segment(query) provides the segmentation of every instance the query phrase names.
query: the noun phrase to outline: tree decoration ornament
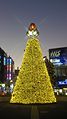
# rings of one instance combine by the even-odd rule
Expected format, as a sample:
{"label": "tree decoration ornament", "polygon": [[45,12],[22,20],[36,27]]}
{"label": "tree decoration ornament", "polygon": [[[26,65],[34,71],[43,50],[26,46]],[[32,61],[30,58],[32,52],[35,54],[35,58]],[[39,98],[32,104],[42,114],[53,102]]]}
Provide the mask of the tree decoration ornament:
{"label": "tree decoration ornament", "polygon": [[37,28],[35,24],[36,23],[31,23],[28,29],[31,31],[34,30],[38,29]]}
{"label": "tree decoration ornament", "polygon": [[37,37],[39,35],[39,31],[38,31],[36,26],[35,23],[31,23],[28,28],[28,29],[27,33],[26,33],[28,37]]}

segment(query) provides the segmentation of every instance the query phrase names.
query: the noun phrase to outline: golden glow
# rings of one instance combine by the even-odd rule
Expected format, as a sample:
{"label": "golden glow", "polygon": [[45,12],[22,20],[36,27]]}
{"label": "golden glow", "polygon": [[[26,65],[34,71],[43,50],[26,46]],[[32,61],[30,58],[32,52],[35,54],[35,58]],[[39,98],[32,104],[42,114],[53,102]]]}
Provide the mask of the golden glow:
{"label": "golden glow", "polygon": [[31,31],[37,29],[37,28],[35,24],[36,23],[31,23],[28,29]]}
{"label": "golden glow", "polygon": [[25,104],[38,103],[51,103],[56,102],[56,100],[53,89],[51,84],[49,75],[48,74],[46,66],[43,60],[42,52],[40,47],[39,40],[35,38],[31,39],[33,38],[30,38],[27,43],[26,48],[24,54],[23,61],[22,59],[22,64],[20,69],[19,74],[16,81],[14,89],[12,95],[10,102],[13,103],[21,103]]}

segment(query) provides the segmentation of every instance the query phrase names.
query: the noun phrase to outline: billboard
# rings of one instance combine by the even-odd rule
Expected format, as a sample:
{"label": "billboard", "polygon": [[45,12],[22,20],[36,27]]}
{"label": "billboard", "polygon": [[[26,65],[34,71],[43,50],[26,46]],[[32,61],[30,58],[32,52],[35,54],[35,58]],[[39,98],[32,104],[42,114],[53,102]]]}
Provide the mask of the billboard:
{"label": "billboard", "polygon": [[49,58],[51,62],[55,65],[67,65],[67,47],[63,47],[61,48],[57,48],[49,49]]}
{"label": "billboard", "polygon": [[67,79],[59,81],[58,80],[58,85],[67,85]]}

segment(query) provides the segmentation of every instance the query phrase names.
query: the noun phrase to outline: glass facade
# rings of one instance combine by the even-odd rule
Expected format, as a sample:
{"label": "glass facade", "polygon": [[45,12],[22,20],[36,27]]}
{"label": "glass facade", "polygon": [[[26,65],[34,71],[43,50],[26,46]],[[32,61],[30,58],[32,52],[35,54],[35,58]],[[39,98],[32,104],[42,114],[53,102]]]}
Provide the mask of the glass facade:
{"label": "glass facade", "polygon": [[[63,87],[65,86],[66,87],[67,87],[67,83],[63,83],[67,81],[66,78],[67,80],[67,47],[63,47],[59,48],[49,49],[49,60],[54,64],[55,70],[55,74],[57,82],[56,81],[57,86],[58,86],[61,87],[59,86]],[[60,86],[60,84],[61,84],[61,85]]]}
{"label": "glass facade", "polygon": [[[13,88],[13,84],[14,72],[14,62],[12,58],[10,56],[8,57],[4,50],[1,48],[0,49],[0,88],[1,96],[3,94],[12,92]],[[6,86],[6,84],[7,84],[7,85]]]}
{"label": "glass facade", "polygon": [[7,80],[9,80],[13,79],[13,68],[14,62],[10,56],[7,58]]}

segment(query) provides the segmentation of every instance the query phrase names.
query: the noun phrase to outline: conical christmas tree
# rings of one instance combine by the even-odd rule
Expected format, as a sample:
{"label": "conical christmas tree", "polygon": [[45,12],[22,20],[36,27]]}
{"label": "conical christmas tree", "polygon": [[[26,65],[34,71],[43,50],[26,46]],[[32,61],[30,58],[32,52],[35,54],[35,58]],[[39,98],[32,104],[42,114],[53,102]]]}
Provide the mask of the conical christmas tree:
{"label": "conical christmas tree", "polygon": [[10,102],[13,103],[21,103],[25,104],[36,103],[51,103],[56,102],[56,100],[53,90],[50,80],[50,78],[48,74],[47,67],[46,69],[46,64],[44,63],[43,58],[42,52],[40,46],[39,40],[38,39],[34,37],[35,38],[29,38],[27,43],[23,58],[21,67],[19,73],[19,74],[16,81],[12,95]]}

